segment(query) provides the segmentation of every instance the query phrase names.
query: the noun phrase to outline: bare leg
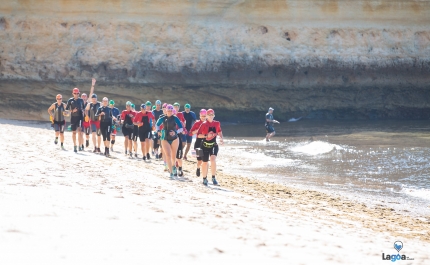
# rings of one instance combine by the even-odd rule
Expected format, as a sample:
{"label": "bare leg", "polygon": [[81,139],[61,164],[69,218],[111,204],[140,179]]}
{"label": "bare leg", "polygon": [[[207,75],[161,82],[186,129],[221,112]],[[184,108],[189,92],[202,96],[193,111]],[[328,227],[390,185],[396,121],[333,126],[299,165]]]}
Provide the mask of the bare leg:
{"label": "bare leg", "polygon": [[177,151],[179,146],[179,139],[176,139],[172,142],[171,147],[171,156],[172,166],[175,166],[176,156]]}
{"label": "bare leg", "polygon": [[163,159],[164,157],[167,164],[168,170],[170,172],[172,172],[172,161],[171,156],[172,152],[170,144],[166,141],[168,140],[163,140],[161,141],[161,145],[163,148]]}
{"label": "bare leg", "polygon": [[60,133],[60,142],[63,143],[64,143],[64,133]]}
{"label": "bare leg", "polygon": [[207,177],[208,169],[208,162],[202,162],[202,174],[203,178],[206,178]]}
{"label": "bare leg", "polygon": [[191,143],[187,143],[186,146],[185,152],[184,153],[184,157],[186,157],[190,149],[191,145]]}
{"label": "bare leg", "polygon": [[147,156],[146,155],[145,151],[146,149],[146,144],[147,146],[146,141],[146,140],[142,142],[141,143],[141,149],[143,157]]}
{"label": "bare leg", "polygon": [[212,176],[215,176],[216,172],[216,157],[215,155],[211,155],[210,159],[211,163],[211,170]]}
{"label": "bare leg", "polygon": [[78,138],[79,146],[82,146],[83,144],[83,139],[82,128],[80,127],[77,128],[78,132]]}

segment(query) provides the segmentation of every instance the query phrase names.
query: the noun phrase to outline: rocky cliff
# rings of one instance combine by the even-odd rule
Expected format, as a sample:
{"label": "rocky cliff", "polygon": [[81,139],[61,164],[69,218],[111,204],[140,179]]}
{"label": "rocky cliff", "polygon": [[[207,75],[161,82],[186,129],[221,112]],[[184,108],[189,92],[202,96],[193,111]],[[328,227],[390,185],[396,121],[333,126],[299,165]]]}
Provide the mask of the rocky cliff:
{"label": "rocky cliff", "polygon": [[[121,104],[130,99],[134,102],[159,99],[169,101],[190,102],[194,108],[211,107],[216,109],[218,118],[234,121],[260,121],[269,106],[274,107],[276,116],[281,120],[294,116],[313,118],[430,118],[430,106],[428,99],[430,92],[430,1],[412,0],[302,0],[243,1],[223,0],[214,1],[158,0],[137,1],[101,0],[86,1],[56,0],[12,0],[3,2],[0,6],[0,116],[30,119],[46,119],[46,108],[54,101],[56,93],[62,93],[65,98],[71,96],[71,89],[76,86],[88,91],[92,76],[98,79],[96,89],[99,95],[111,97]],[[32,111],[22,111],[21,104],[29,107]]]}

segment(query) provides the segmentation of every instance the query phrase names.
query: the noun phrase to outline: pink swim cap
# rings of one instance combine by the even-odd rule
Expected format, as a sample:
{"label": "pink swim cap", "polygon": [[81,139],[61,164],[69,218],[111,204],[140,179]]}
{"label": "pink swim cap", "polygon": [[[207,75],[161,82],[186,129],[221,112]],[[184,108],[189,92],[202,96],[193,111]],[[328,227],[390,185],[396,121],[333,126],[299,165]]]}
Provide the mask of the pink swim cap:
{"label": "pink swim cap", "polygon": [[200,112],[200,114],[206,115],[207,113],[206,109],[201,109]]}
{"label": "pink swim cap", "polygon": [[174,110],[174,107],[170,104],[166,106],[166,109],[169,110]]}
{"label": "pink swim cap", "polygon": [[162,106],[162,108],[166,108],[168,104],[166,103],[165,102]]}

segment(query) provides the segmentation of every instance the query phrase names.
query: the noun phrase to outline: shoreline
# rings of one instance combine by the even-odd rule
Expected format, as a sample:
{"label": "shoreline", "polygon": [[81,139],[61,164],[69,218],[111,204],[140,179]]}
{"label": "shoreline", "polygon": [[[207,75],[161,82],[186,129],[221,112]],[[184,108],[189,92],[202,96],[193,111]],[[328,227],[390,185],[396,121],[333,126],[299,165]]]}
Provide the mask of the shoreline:
{"label": "shoreline", "polygon": [[[0,235],[6,239],[3,244],[10,243],[9,248],[18,244],[14,237],[21,239],[41,238],[35,236],[39,228],[35,227],[26,229],[18,226],[27,227],[36,210],[54,222],[63,218],[65,209],[79,211],[83,218],[91,221],[98,213],[96,209],[92,202],[75,200],[80,197],[84,199],[103,197],[98,207],[106,212],[110,221],[128,219],[140,210],[121,214],[140,204],[143,208],[140,225],[158,222],[169,228],[172,221],[183,228],[196,223],[196,231],[188,231],[186,235],[194,237],[203,230],[212,239],[219,233],[226,247],[217,246],[205,253],[211,257],[226,256],[232,261],[234,256],[231,250],[241,246],[248,251],[256,251],[249,256],[279,262],[289,260],[300,261],[300,255],[292,253],[286,256],[280,251],[286,246],[275,242],[286,240],[294,250],[299,246],[311,246],[313,242],[325,244],[328,249],[316,246],[312,249],[302,248],[300,253],[318,253],[329,264],[338,251],[344,256],[338,263],[345,263],[349,258],[362,257],[355,251],[357,247],[376,258],[368,264],[380,262],[381,249],[391,250],[394,239],[406,240],[411,258],[430,259],[424,250],[423,242],[430,242],[430,221],[423,221],[380,206],[370,207],[318,191],[301,189],[242,176],[230,170],[224,162],[228,155],[234,160],[233,147],[221,146],[223,159],[218,160],[219,170],[218,178],[221,186],[217,188],[207,188],[200,184],[201,179],[194,176],[195,162],[185,162],[184,171],[192,182],[169,181],[159,161],[149,163],[125,158],[122,152],[122,136],[117,137],[114,158],[110,159],[85,151],[75,155],[71,149],[70,132],[65,134],[65,144],[69,151],[61,151],[52,143],[53,133],[49,124],[27,124],[21,121],[0,119],[5,135],[5,149],[10,155],[5,157],[0,166],[2,188],[0,195],[7,203],[16,203],[20,197],[29,199],[27,207],[5,211],[2,215],[7,221],[1,225]],[[200,261],[199,255],[192,257],[188,250],[178,255],[188,261]],[[335,246],[340,236],[337,231],[344,231],[342,249]],[[125,199],[121,204],[104,205],[118,199]],[[59,199],[52,204],[52,194],[58,191]],[[22,148],[21,143],[28,152],[21,158],[19,152]],[[243,237],[248,242],[255,242],[250,245],[244,244]],[[353,244],[348,242],[353,239],[359,240]],[[32,195],[40,200],[31,201]],[[280,226],[284,219],[288,225]],[[298,242],[291,242],[291,238],[296,238]],[[38,187],[47,192],[38,192]],[[224,242],[229,237],[232,243]],[[243,259],[244,252],[238,251]],[[80,165],[68,168],[66,165]],[[309,260],[303,263],[316,263]],[[189,242],[189,248],[195,243]],[[360,241],[365,246],[357,245]],[[294,225],[299,226],[296,232]],[[38,204],[42,200],[45,204]],[[24,159],[26,167],[22,164]]]}

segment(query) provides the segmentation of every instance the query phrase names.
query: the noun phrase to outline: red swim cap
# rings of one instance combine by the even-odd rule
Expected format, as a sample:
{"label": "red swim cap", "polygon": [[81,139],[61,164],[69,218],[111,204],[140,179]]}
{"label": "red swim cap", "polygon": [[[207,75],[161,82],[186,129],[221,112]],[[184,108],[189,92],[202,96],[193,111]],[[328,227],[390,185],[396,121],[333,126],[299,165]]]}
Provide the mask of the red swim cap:
{"label": "red swim cap", "polygon": [[207,115],[214,114],[215,114],[213,109],[208,109],[207,111]]}
{"label": "red swim cap", "polygon": [[78,88],[74,88],[73,91],[73,93],[80,93],[80,92]]}

